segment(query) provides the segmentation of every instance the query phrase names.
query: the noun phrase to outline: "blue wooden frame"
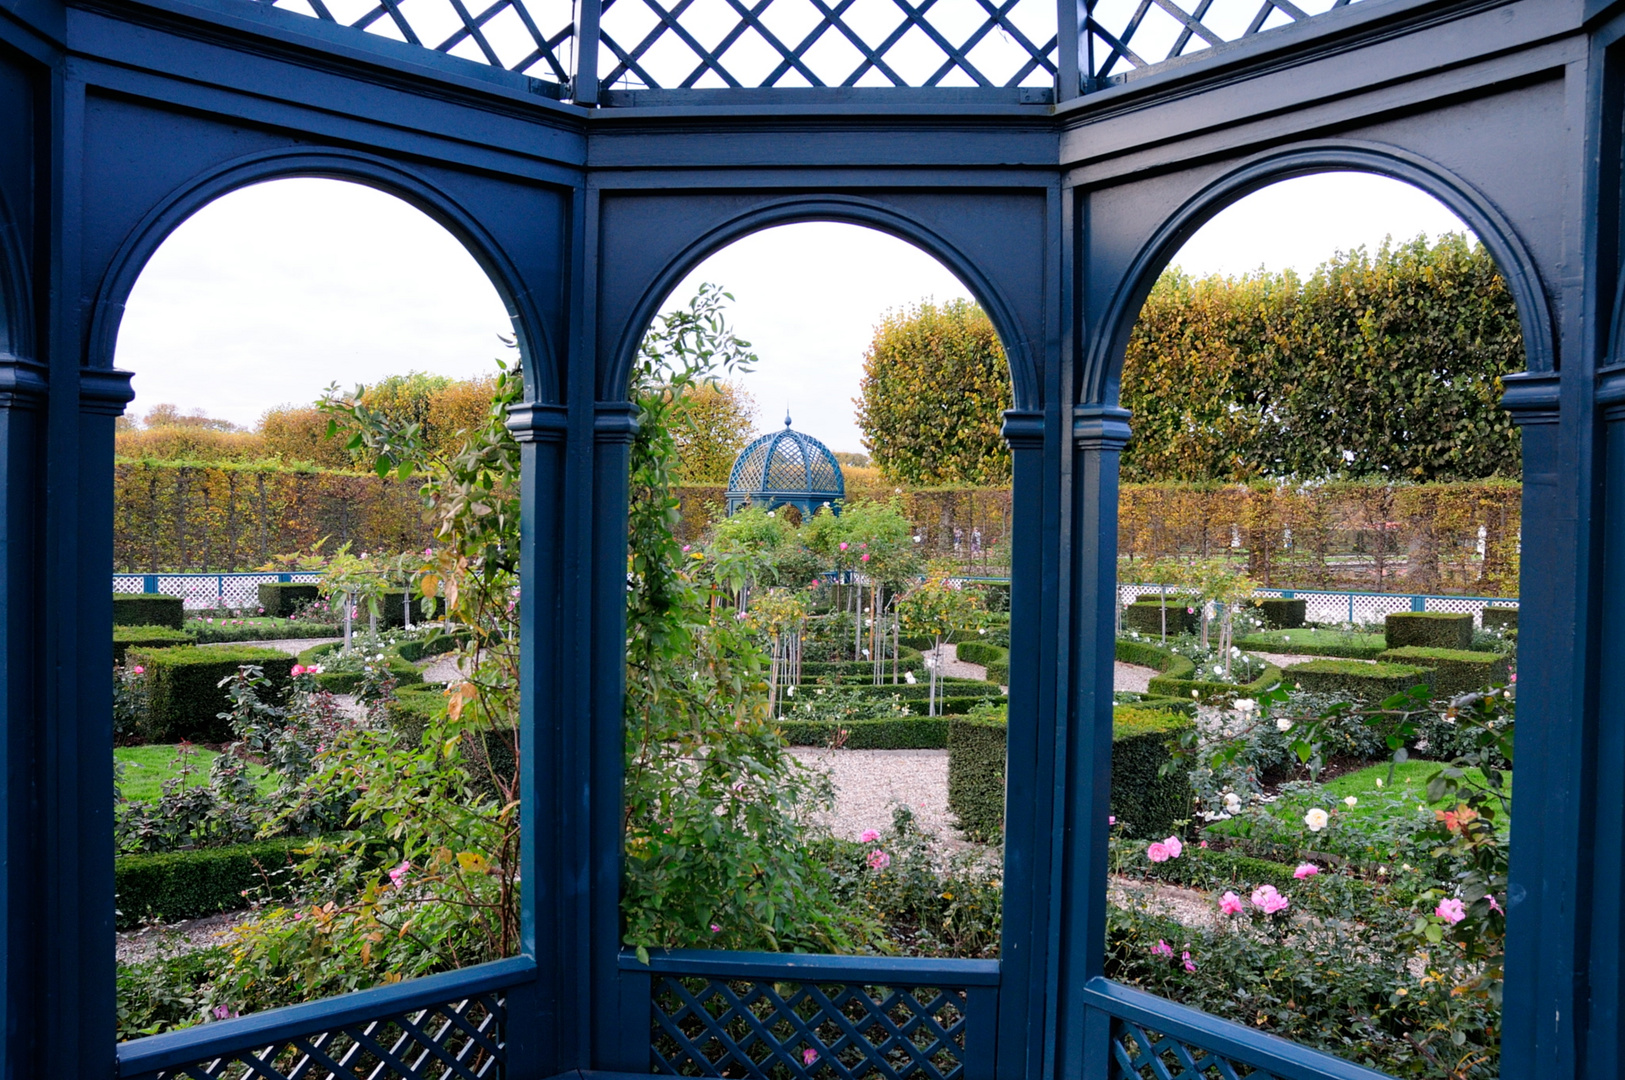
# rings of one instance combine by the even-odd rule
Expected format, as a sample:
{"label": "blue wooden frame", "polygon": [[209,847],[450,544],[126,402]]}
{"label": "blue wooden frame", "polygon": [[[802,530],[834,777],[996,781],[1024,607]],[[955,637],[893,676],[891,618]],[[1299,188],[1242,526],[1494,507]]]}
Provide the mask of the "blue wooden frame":
{"label": "blue wooden frame", "polygon": [[[1146,1039],[1296,1077],[1364,1077],[1367,1071],[1109,982],[1102,977],[1118,455],[1133,422],[1116,404],[1117,367],[1137,308],[1172,251],[1222,206],[1279,178],[1328,169],[1371,170],[1424,187],[1473,225],[1502,265],[1523,322],[1530,371],[1506,381],[1525,447],[1520,796],[1542,810],[1515,818],[1503,1072],[1557,1078],[1625,1075],[1621,1037],[1625,776],[1622,691],[1599,677],[1625,657],[1616,611],[1625,599],[1625,168],[1625,4],[1600,0],[1368,0],[1129,75],[1097,66],[1095,4],[1060,1],[1054,88],[632,90],[599,87],[600,3],[583,0],[573,30],[579,68],[567,86],[244,0],[0,0],[0,612],[0,1078],[137,1076],[267,1040],[485,993],[502,994],[507,1076],[646,1072],[650,973],[620,953],[618,917],[624,542],[631,350],[663,298],[705,255],[748,233],[792,221],[843,221],[889,232],[939,258],[986,306],[1010,357],[1015,403],[1003,427],[1014,452],[1011,726],[1004,952],[997,963],[699,954],[657,958],[652,969],[680,975],[968,987],[979,1025],[967,1078],[1103,1077],[1129,1068]],[[505,298],[521,341],[530,401],[511,416],[524,458],[523,954],[511,961],[114,1047],[113,1020],[108,652],[112,429],[130,384],[111,364],[121,306],[148,255],[185,215],[235,187],[290,174],[348,178],[398,195],[428,213],[467,244]],[[72,602],[42,606],[40,580],[74,583]]]}

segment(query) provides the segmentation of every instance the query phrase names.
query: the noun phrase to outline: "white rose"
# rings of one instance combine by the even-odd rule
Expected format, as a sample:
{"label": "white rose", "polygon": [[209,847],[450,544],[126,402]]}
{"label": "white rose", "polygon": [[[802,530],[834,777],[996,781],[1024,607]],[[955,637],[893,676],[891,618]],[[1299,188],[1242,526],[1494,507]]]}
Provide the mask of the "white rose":
{"label": "white rose", "polygon": [[1286,732],[1290,730],[1294,723],[1288,718],[1283,717],[1277,719],[1275,723],[1279,731]]}
{"label": "white rose", "polygon": [[1356,806],[1358,802],[1357,797],[1350,795],[1343,800],[1344,804],[1348,807],[1352,808]]}
{"label": "white rose", "polygon": [[1239,795],[1232,793],[1227,793],[1224,797],[1224,805],[1227,812],[1231,814],[1235,814],[1240,812],[1242,805]]}
{"label": "white rose", "polygon": [[1304,822],[1311,832],[1319,832],[1329,824],[1329,815],[1326,810],[1317,807],[1310,810],[1304,815]]}
{"label": "white rose", "polygon": [[1237,699],[1234,703],[1234,708],[1244,713],[1250,712],[1256,708],[1256,700],[1242,698],[1244,699]]}

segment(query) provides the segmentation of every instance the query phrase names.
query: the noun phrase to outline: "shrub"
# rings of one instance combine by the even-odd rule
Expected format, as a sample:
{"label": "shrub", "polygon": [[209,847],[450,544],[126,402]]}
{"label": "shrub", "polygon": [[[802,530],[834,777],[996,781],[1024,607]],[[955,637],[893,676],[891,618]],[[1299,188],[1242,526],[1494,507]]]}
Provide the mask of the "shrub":
{"label": "shrub", "polygon": [[[366,679],[366,673],[358,663],[353,670],[324,670],[315,677],[320,688],[336,694],[347,694],[357,691]],[[416,667],[401,656],[396,645],[383,649],[385,670],[394,677],[399,685],[415,685],[423,682],[422,676]],[[302,651],[298,657],[298,662],[306,666],[319,665],[325,667],[333,662],[343,647],[341,642],[327,642]]]}
{"label": "shrub", "polygon": [[1236,644],[1244,650],[1357,659],[1372,659],[1388,648],[1385,635],[1307,629],[1289,631],[1279,630],[1254,633],[1238,638]]}
{"label": "shrub", "polygon": [[1189,845],[1181,858],[1173,859],[1161,864],[1148,864],[1140,869],[1146,876],[1178,884],[1211,890],[1240,886],[1250,888],[1269,883],[1284,891],[1296,885],[1293,866],[1232,852]]}
{"label": "shrub", "polygon": [[1492,629],[1517,630],[1519,608],[1488,606],[1482,610],[1482,625],[1485,630]]}
{"label": "shrub", "polygon": [[[948,746],[948,734],[951,721],[944,717],[910,716],[906,717],[839,722],[831,721],[802,721],[781,719],[776,723],[787,744],[806,746],[828,746],[835,743],[841,732],[845,733],[839,744],[847,749],[941,749]],[[986,699],[974,699],[979,705]]]}
{"label": "shrub", "polygon": [[1008,650],[1005,650],[1004,658],[986,664],[987,681],[998,685],[1005,686],[1009,685],[1009,669]]}
{"label": "shrub", "polygon": [[128,626],[115,624],[113,632],[113,655],[115,664],[123,664],[127,650],[132,647],[143,648],[159,648],[197,644],[197,639],[193,634],[163,626]]}
{"label": "shrub", "polygon": [[[1186,716],[1134,707],[1116,707],[1113,713],[1113,748],[1111,778],[1111,813],[1136,835],[1165,835],[1173,830],[1174,822],[1189,815],[1192,793],[1183,773],[1161,775],[1162,765],[1170,759],[1169,744],[1190,728],[1192,721]],[[974,839],[996,840],[1002,832],[1005,794],[1007,710],[987,708],[950,722],[948,737],[949,762],[948,803],[963,832]]]}
{"label": "shrub", "polygon": [[1304,626],[1306,618],[1306,600],[1299,598],[1261,598],[1253,601],[1253,606],[1258,609],[1267,625],[1277,629],[1291,630]]}
{"label": "shrub", "polygon": [[1324,659],[1297,664],[1286,668],[1285,678],[1305,691],[1345,695],[1361,700],[1381,700],[1420,685],[1432,687],[1433,673],[1432,669],[1391,663],[1368,663],[1350,660]]}
{"label": "shrub", "polygon": [[1471,649],[1473,629],[1473,617],[1467,614],[1432,612],[1402,612],[1387,615],[1385,622],[1385,637],[1388,648],[1393,649],[1411,646],[1463,650]]}
{"label": "shrub", "polygon": [[1509,675],[1508,659],[1500,654],[1446,649],[1432,649],[1413,646],[1385,651],[1379,660],[1433,669],[1432,691],[1436,696],[1452,696],[1487,689],[1493,685],[1506,685]]}
{"label": "shrub", "polygon": [[241,626],[223,619],[208,623],[192,619],[188,625],[188,632],[196,635],[198,644],[233,643],[279,639],[332,638],[342,633],[341,625],[282,620],[271,622],[262,619],[244,620]]}
{"label": "shrub", "polygon": [[394,651],[403,659],[414,664],[432,656],[438,656],[456,650],[465,642],[467,636],[444,633],[435,633],[428,637],[411,639],[398,642],[394,647]]}
{"label": "shrub", "polygon": [[384,706],[385,719],[389,726],[411,745],[418,743],[429,724],[443,712],[446,702],[445,687],[435,684],[420,683],[399,688],[393,700]]}
{"label": "shrub", "polygon": [[[804,681],[827,675],[873,675],[874,663],[869,660],[847,661],[804,661],[800,667]],[[908,671],[919,672],[923,669],[923,655],[920,651],[905,644],[900,646],[896,669],[899,673]],[[893,669],[893,660],[887,659],[883,661],[884,676],[889,678]]]}
{"label": "shrub", "polygon": [[266,616],[276,618],[291,618],[300,608],[319,600],[319,589],[315,583],[299,583],[278,582],[274,583],[261,583],[258,587],[258,601]]}
{"label": "shrub", "polygon": [[230,695],[219,684],[244,665],[259,665],[279,696],[290,680],[294,658],[276,649],[217,645],[128,650],[127,662],[146,668],[148,707],[141,737],[148,743],[172,743],[184,740],[220,744],[234,738],[228,722],[218,715],[231,707]]}
{"label": "shrub", "polygon": [[968,641],[956,647],[956,658],[967,663],[984,665],[1006,659],[1008,655],[1007,649],[980,641]]}
{"label": "shrub", "polygon": [[159,626],[179,630],[183,628],[184,619],[183,602],[180,597],[153,593],[131,594],[113,593],[113,626]]}
{"label": "shrub", "polygon": [[118,857],[115,861],[116,925],[121,931],[151,920],[169,922],[207,916],[248,906],[244,891],[257,896],[283,897],[288,894],[291,875],[284,871],[293,861],[293,852],[310,841],[294,838],[223,847]]}
{"label": "shrub", "polygon": [[[1154,600],[1149,602],[1142,598],[1124,608],[1121,622],[1125,629],[1137,630],[1141,633],[1161,636],[1164,626],[1164,606]],[[1166,608],[1166,634],[1195,633],[1199,625],[1199,614],[1195,610],[1198,602],[1193,599],[1169,596]]]}
{"label": "shrub", "polygon": [[1195,672],[1195,663],[1188,658],[1150,643],[1118,638],[1115,644],[1115,659],[1119,662],[1152,668],[1160,673],[1176,678],[1185,678]]}
{"label": "shrub", "polygon": [[1204,679],[1179,678],[1169,674],[1160,675],[1149,681],[1148,689],[1152,694],[1183,699],[1191,696],[1193,692],[1203,701],[1215,698],[1228,698],[1256,696],[1277,685],[1283,677],[1280,669],[1273,665],[1266,665],[1259,677],[1247,683],[1228,683]]}

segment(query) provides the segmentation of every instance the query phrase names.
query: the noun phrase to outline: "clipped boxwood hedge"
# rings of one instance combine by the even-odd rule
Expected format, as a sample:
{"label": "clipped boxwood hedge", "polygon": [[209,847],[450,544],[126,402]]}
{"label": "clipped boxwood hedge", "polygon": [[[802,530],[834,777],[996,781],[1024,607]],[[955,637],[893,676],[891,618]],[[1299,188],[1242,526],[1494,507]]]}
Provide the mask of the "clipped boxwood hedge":
{"label": "clipped boxwood hedge", "polygon": [[466,635],[447,633],[437,633],[425,638],[404,640],[394,645],[394,651],[403,659],[414,664],[430,657],[442,655],[454,651],[466,640]]}
{"label": "clipped boxwood hedge", "polygon": [[1481,615],[1483,628],[1487,630],[1495,629],[1516,630],[1518,626],[1518,618],[1519,608],[1494,606],[1486,606],[1483,610]]}
{"label": "clipped boxwood hedge", "polygon": [[301,608],[319,600],[319,587],[313,583],[272,582],[258,584],[258,602],[265,615],[274,618],[290,618]]}
{"label": "clipped boxwood hedge", "polygon": [[293,622],[284,620],[272,625],[248,623],[238,626],[223,620],[211,622],[192,619],[188,621],[188,632],[195,634],[199,644],[230,643],[271,640],[333,638],[342,634],[342,625],[316,623],[301,621]]}
{"label": "clipped boxwood hedge", "polygon": [[1178,884],[1213,890],[1239,887],[1245,891],[1270,883],[1283,891],[1297,884],[1293,866],[1228,851],[1200,847],[1187,844],[1181,857],[1159,864],[1149,863],[1139,870],[1149,877]]}
{"label": "clipped boxwood hedge", "polygon": [[968,641],[956,647],[956,658],[964,662],[981,666],[1007,658],[1008,652],[1006,648],[989,644],[984,641]]}
{"label": "clipped boxwood hedge", "polygon": [[989,663],[985,665],[986,669],[987,681],[1002,686],[1009,686],[1009,669],[1008,650],[1005,649],[1003,658]]}
{"label": "clipped boxwood hedge", "polygon": [[1432,688],[1434,673],[1431,669],[1394,663],[1368,663],[1352,660],[1321,659],[1288,666],[1284,678],[1307,691],[1346,695],[1362,700],[1382,700],[1420,685]]}
{"label": "clipped boxwood hedge", "polygon": [[1147,667],[1174,678],[1185,678],[1194,673],[1196,664],[1188,658],[1151,643],[1119,638],[1115,644],[1115,660],[1122,663]]}
{"label": "clipped boxwood hedge", "polygon": [[1383,652],[1379,660],[1433,669],[1432,690],[1435,695],[1446,697],[1488,689],[1493,685],[1506,685],[1510,675],[1507,657],[1494,653],[1425,648],[1413,646]]}
{"label": "clipped boxwood hedge", "polygon": [[1385,635],[1323,630],[1307,629],[1265,631],[1242,636],[1236,639],[1236,645],[1246,651],[1260,651],[1276,653],[1358,659],[1373,659],[1388,648]]}
{"label": "clipped boxwood hedge", "polygon": [[406,741],[414,745],[419,742],[425,729],[444,709],[446,702],[445,688],[441,685],[421,683],[398,688],[394,700],[388,703],[385,709],[386,722]]}
{"label": "clipped boxwood hedge", "polygon": [[777,725],[789,745],[808,746],[831,746],[840,731],[847,733],[841,745],[847,749],[942,749],[948,745],[948,732],[951,721],[943,717],[912,716],[847,722],[779,720]]}
{"label": "clipped boxwood hedge", "polygon": [[[1114,708],[1110,806],[1112,815],[1135,836],[1163,836],[1172,831],[1174,822],[1189,815],[1192,794],[1184,775],[1161,776],[1161,767],[1169,758],[1168,744],[1191,727],[1192,721],[1184,715],[1121,705]],[[949,763],[948,802],[963,832],[972,838],[994,841],[1002,834],[1005,793],[1007,711],[989,709],[950,722],[948,736]]]}
{"label": "clipped boxwood hedge", "polygon": [[[820,676],[829,675],[872,675],[874,666],[871,660],[852,661],[804,661],[801,666],[803,681],[811,681]],[[895,666],[898,672],[912,671],[917,672],[923,670],[923,655],[918,649],[900,645]],[[889,658],[882,662],[885,673],[889,678],[895,663]]]}
{"label": "clipped boxwood hedge", "polygon": [[[1143,597],[1123,609],[1122,624],[1125,629],[1137,630],[1141,633],[1161,636],[1163,632],[1163,607],[1155,600],[1146,601]],[[1170,635],[1195,632],[1199,625],[1199,609],[1194,599],[1170,596],[1166,608],[1166,632]]]}
{"label": "clipped boxwood hedge", "polygon": [[115,665],[124,663],[127,650],[132,647],[141,648],[145,647],[158,648],[192,645],[197,643],[196,635],[164,626],[127,626],[115,625],[113,629],[113,655]]}
{"label": "clipped boxwood hedge", "polygon": [[113,593],[113,626],[160,626],[178,630],[183,628],[184,617],[183,602],[180,597],[154,593],[131,594]]}
{"label": "clipped boxwood hedge", "polygon": [[1466,651],[1471,649],[1474,624],[1472,616],[1468,614],[1433,612],[1401,612],[1387,615],[1385,622],[1385,639],[1389,649],[1417,646],[1428,648],[1454,649]]}
{"label": "clipped boxwood hedge", "polygon": [[1179,678],[1171,674],[1160,675],[1150,680],[1148,689],[1153,695],[1182,698],[1192,697],[1193,693],[1204,702],[1213,699],[1256,696],[1278,684],[1282,678],[1281,670],[1273,665],[1266,665],[1258,678],[1244,684],[1229,683],[1208,679]]}
{"label": "clipped boxwood hedge", "polygon": [[1260,598],[1253,601],[1253,606],[1258,609],[1266,623],[1272,628],[1286,630],[1296,629],[1304,626],[1306,619],[1306,600],[1302,598]]}
{"label": "clipped boxwood hedge", "polygon": [[286,870],[295,860],[294,850],[312,842],[304,838],[290,838],[224,847],[119,857],[115,860],[116,926],[122,931],[152,920],[168,922],[208,916],[245,907],[244,890],[263,896],[268,887],[271,896],[287,896],[291,882]]}
{"label": "clipped boxwood hedge", "polygon": [[231,707],[228,693],[219,683],[247,664],[259,665],[272,685],[267,697],[279,699],[289,680],[295,659],[277,649],[226,645],[128,649],[126,662],[144,666],[148,692],[148,706],[141,736],[146,743],[175,743],[184,740],[207,743],[229,742],[233,736],[228,723],[217,715]]}

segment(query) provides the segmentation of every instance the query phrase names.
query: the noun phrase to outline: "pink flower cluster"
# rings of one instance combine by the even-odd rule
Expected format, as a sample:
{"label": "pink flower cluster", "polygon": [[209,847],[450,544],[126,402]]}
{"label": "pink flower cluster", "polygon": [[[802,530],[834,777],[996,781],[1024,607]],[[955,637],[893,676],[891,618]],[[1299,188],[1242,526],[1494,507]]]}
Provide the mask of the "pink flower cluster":
{"label": "pink flower cluster", "polygon": [[1266,914],[1273,914],[1288,908],[1289,900],[1278,892],[1274,886],[1265,884],[1255,889],[1251,897],[1251,902]]}
{"label": "pink flower cluster", "polygon": [[866,844],[873,843],[880,838],[880,833],[874,829],[869,829],[860,834],[859,841]]}
{"label": "pink flower cluster", "polygon": [[1455,898],[1447,898],[1440,901],[1435,910],[1434,914],[1448,923],[1453,925],[1462,921],[1466,918],[1465,906],[1462,900]]}
{"label": "pink flower cluster", "polygon": [[1159,939],[1156,945],[1151,951],[1153,955],[1164,958],[1171,958],[1173,955],[1173,950],[1163,939]]}
{"label": "pink flower cluster", "polygon": [[883,870],[888,867],[891,861],[891,856],[879,848],[871,851],[867,857],[867,863],[870,868],[877,871]]}
{"label": "pink flower cluster", "polygon": [[1153,842],[1148,846],[1147,855],[1152,863],[1162,863],[1178,857],[1182,854],[1183,847],[1181,842],[1177,836],[1169,836],[1165,840]]}
{"label": "pink flower cluster", "polygon": [[1294,872],[1294,877],[1299,880],[1302,880],[1319,874],[1320,869],[1316,864],[1306,862],[1298,866]]}
{"label": "pink flower cluster", "polygon": [[409,871],[412,867],[412,863],[408,860],[402,862],[399,866],[390,870],[388,875],[393,886],[399,887]]}

